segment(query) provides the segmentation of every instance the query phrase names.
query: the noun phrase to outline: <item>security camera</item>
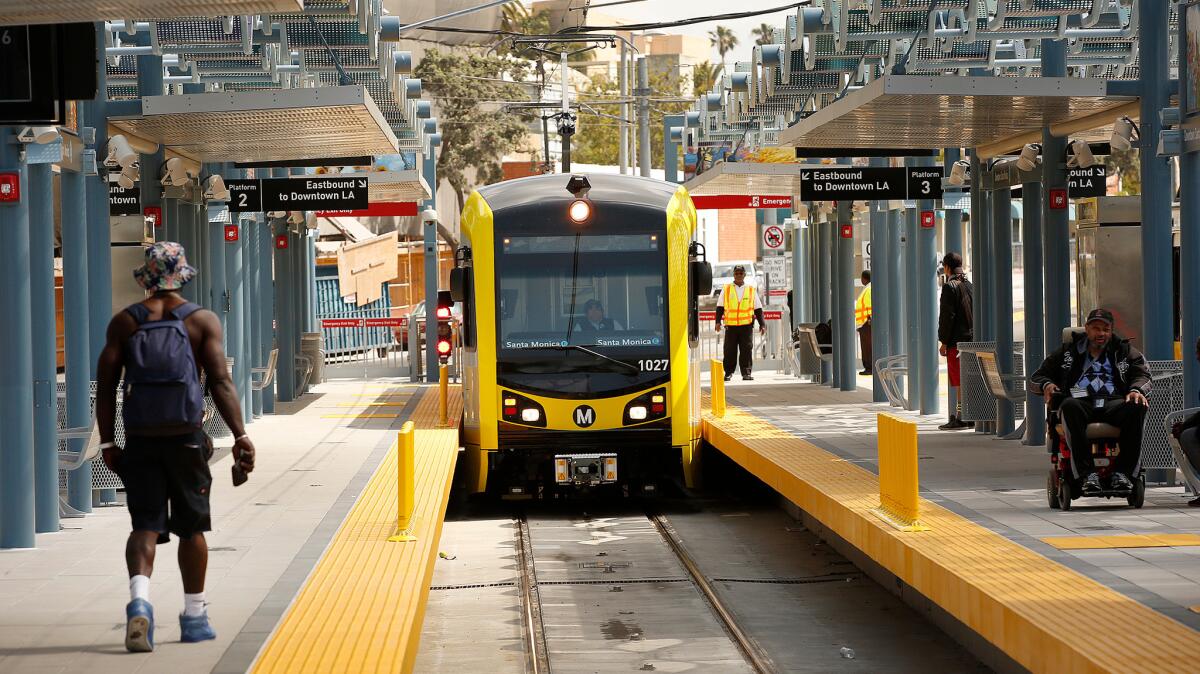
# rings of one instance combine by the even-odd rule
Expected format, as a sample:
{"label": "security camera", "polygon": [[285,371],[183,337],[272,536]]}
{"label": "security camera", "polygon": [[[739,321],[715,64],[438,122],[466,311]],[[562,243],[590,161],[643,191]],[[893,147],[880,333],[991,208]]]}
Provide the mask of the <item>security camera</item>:
{"label": "security camera", "polygon": [[22,128],[17,136],[18,142],[25,143],[50,144],[61,137],[56,126],[33,126]]}
{"label": "security camera", "polygon": [[281,219],[287,217],[287,212],[283,211],[270,211],[266,213],[268,218],[275,219]]}
{"label": "security camera", "polygon": [[422,223],[436,223],[438,220],[438,215],[436,210],[432,208],[425,208],[420,215]]}
{"label": "security camera", "polygon": [[230,197],[230,193],[225,184],[221,175],[215,173],[205,181],[204,188],[204,198],[209,201],[228,201]]}
{"label": "security camera", "polygon": [[104,162],[106,166],[115,167],[119,166],[123,168],[136,167],[139,161],[138,156],[124,135],[119,134],[111,137],[108,143],[108,155]]}
{"label": "security camera", "polygon": [[161,180],[161,185],[181,186],[185,185],[189,180],[189,176],[186,170],[184,162],[180,157],[172,157],[166,161],[163,167],[163,176]]}
{"label": "security camera", "polygon": [[1110,145],[1114,150],[1123,151],[1129,150],[1132,146],[1132,142],[1138,135],[1136,126],[1131,118],[1124,116],[1115,121],[1112,133],[1110,139]]}
{"label": "security camera", "polygon": [[964,184],[969,176],[970,163],[966,161],[957,161],[952,166],[950,174],[947,179],[947,183],[952,186],[960,186]]}
{"label": "security camera", "polygon": [[140,178],[140,169],[135,165],[133,166],[124,168],[119,172],[117,182],[123,189],[132,189]]}
{"label": "security camera", "polygon": [[1078,139],[1071,142],[1069,146],[1074,154],[1067,161],[1068,168],[1089,168],[1097,163],[1087,141],[1082,139]]}
{"label": "security camera", "polygon": [[1038,158],[1041,151],[1041,146],[1035,143],[1031,143],[1024,146],[1016,162],[1017,168],[1024,172],[1033,171],[1036,167]]}
{"label": "security camera", "polygon": [[300,211],[290,211],[287,216],[287,223],[294,225],[302,225],[306,223],[306,218],[304,212]]}

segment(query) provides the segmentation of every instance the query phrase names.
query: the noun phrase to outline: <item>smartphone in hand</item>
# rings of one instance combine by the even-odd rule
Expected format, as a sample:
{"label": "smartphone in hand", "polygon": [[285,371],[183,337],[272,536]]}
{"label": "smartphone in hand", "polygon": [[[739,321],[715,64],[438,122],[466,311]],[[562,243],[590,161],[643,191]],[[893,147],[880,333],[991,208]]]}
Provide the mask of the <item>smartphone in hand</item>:
{"label": "smartphone in hand", "polygon": [[241,467],[238,449],[234,448],[233,453],[234,462],[231,470],[233,487],[238,487],[248,481],[248,475]]}

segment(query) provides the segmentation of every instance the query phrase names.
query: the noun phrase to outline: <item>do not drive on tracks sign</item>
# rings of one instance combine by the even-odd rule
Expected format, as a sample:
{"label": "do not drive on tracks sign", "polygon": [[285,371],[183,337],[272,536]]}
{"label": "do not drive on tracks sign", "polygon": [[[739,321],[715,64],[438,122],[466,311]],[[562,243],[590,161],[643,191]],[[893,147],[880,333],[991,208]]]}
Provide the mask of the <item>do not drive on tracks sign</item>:
{"label": "do not drive on tracks sign", "polygon": [[361,176],[340,177],[332,174],[299,178],[276,178],[262,179],[261,195],[263,211],[288,211],[293,210],[308,211],[349,210],[368,209],[369,203],[368,178]]}

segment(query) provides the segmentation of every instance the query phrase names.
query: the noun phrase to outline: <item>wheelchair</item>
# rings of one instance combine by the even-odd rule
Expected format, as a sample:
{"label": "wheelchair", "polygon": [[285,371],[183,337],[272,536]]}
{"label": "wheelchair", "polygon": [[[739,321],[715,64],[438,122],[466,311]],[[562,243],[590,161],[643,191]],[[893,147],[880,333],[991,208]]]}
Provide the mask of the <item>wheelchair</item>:
{"label": "wheelchair", "polygon": [[1066,396],[1061,394],[1055,394],[1053,403],[1047,410],[1047,444],[1051,465],[1047,478],[1047,498],[1050,508],[1070,511],[1072,500],[1084,497],[1124,498],[1132,508],[1143,508],[1145,493],[1145,482],[1144,473],[1132,479],[1133,489],[1116,490],[1108,486],[1113,470],[1114,459],[1121,451],[1119,445],[1120,427],[1105,423],[1089,423],[1087,427],[1087,440],[1102,487],[1100,492],[1085,495],[1082,491],[1083,478],[1075,478],[1072,471],[1070,450],[1065,441],[1065,436],[1058,409],[1059,405]]}

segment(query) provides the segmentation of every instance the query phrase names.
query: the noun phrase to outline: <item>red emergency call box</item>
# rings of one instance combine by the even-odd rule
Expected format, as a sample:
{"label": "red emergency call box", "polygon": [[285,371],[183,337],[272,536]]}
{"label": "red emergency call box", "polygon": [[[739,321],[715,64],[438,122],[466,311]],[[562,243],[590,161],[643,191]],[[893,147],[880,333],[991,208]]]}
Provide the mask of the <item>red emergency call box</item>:
{"label": "red emergency call box", "polygon": [[923,228],[931,228],[935,227],[935,211],[922,211],[920,215],[920,226]]}
{"label": "red emergency call box", "polygon": [[288,248],[288,236],[285,234],[280,234],[275,237],[275,247],[278,249],[283,250]]}
{"label": "red emergency call box", "polygon": [[844,224],[840,226],[840,234],[841,238],[853,239],[853,225],[849,224]]}
{"label": "red emergency call box", "polygon": [[146,206],[143,211],[146,218],[152,219],[153,223],[153,228],[159,228],[163,227],[163,217],[162,208],[158,206]]}
{"label": "red emergency call box", "polygon": [[1059,210],[1068,208],[1068,190],[1064,188],[1055,188],[1049,190],[1049,194],[1050,208],[1053,209]]}
{"label": "red emergency call box", "polygon": [[224,227],[225,242],[237,242],[239,239],[239,230],[238,225],[233,224],[229,224]]}
{"label": "red emergency call box", "polygon": [[20,201],[20,182],[19,173],[13,172],[0,173],[0,203],[15,203]]}

